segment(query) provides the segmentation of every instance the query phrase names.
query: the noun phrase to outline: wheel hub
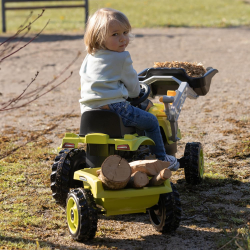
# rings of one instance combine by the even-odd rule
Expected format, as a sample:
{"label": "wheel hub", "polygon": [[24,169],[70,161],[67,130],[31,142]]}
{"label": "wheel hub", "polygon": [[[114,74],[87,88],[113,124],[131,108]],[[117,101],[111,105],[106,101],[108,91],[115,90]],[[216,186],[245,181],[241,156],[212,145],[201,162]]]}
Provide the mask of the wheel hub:
{"label": "wheel hub", "polygon": [[77,204],[73,197],[70,197],[68,200],[67,207],[66,212],[67,210],[67,221],[70,232],[73,234],[77,232],[77,230],[79,222],[78,217],[78,213]]}
{"label": "wheel hub", "polygon": [[72,208],[71,210],[70,216],[71,218],[72,223],[74,220],[74,212]]}
{"label": "wheel hub", "polygon": [[162,213],[161,212],[159,209],[158,210],[154,210],[154,212],[156,215],[156,216],[160,217]]}

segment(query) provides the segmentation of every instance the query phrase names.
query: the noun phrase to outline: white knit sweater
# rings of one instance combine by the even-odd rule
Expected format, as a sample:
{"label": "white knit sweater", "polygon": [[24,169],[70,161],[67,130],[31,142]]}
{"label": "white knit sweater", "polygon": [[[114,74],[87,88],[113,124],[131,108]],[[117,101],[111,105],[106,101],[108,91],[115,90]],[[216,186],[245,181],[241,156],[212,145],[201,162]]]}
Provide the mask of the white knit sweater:
{"label": "white knit sweater", "polygon": [[129,52],[126,51],[122,52],[117,52],[106,50],[98,50],[94,55],[87,54],[83,62],[79,73],[81,77],[81,99],[79,100],[81,108],[81,113],[87,110],[99,107],[107,104],[125,101],[129,97],[133,98],[138,96],[140,91],[140,87],[137,74],[132,65],[132,61]]}

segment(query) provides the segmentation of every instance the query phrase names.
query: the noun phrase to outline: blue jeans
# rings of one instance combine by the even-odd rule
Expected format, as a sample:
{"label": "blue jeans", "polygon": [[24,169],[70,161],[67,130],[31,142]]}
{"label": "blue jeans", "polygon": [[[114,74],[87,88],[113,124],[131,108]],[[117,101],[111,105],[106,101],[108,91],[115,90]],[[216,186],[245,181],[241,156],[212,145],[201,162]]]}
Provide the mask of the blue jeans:
{"label": "blue jeans", "polygon": [[126,126],[132,126],[145,131],[145,135],[151,139],[155,142],[155,146],[150,146],[151,153],[155,155],[157,159],[161,160],[165,160],[166,153],[165,151],[164,144],[162,138],[158,121],[156,117],[150,113],[130,105],[130,103],[126,101],[117,103],[110,104],[108,105],[111,111],[115,112],[116,113],[120,116],[121,116],[123,123]]}

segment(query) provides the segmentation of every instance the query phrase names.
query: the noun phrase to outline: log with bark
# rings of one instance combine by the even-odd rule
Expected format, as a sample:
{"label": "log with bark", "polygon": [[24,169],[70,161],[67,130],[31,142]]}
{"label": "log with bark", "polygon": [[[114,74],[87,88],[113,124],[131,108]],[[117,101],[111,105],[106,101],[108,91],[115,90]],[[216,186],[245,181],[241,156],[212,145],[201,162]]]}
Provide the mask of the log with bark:
{"label": "log with bark", "polygon": [[99,169],[96,171],[97,175],[98,176],[99,176],[101,172],[101,169]]}
{"label": "log with bark", "polygon": [[170,163],[168,162],[163,161],[155,159],[153,160],[140,160],[132,162],[129,163],[130,166],[133,173],[138,171],[146,173],[148,176],[152,176],[151,177],[156,175],[162,170],[169,167]]}
{"label": "log with bark", "polygon": [[129,181],[131,176],[131,169],[126,159],[123,158],[117,155],[112,155],[108,157],[107,157],[103,163],[101,167],[101,169],[100,173],[98,177],[102,182],[105,189],[121,189],[125,187]]}
{"label": "log with bark", "polygon": [[132,174],[127,186],[127,187],[134,188],[141,188],[145,186],[149,183],[149,180],[147,174],[143,172],[137,171]]}
{"label": "log with bark", "polygon": [[[156,186],[160,185],[167,179],[171,177],[171,172],[168,168],[170,164],[169,162],[161,161],[156,159],[152,160],[140,160],[128,163],[125,159],[117,155],[112,155],[107,157],[103,163],[100,170],[97,171],[98,178],[102,181],[104,189],[115,189],[113,190],[121,189],[125,187],[136,188],[141,188],[145,186]],[[153,178],[149,180],[148,176]]]}
{"label": "log with bark", "polygon": [[170,170],[166,168],[166,169],[161,170],[159,173],[150,179],[148,186],[158,186],[164,183],[164,181],[170,178],[172,174]]}

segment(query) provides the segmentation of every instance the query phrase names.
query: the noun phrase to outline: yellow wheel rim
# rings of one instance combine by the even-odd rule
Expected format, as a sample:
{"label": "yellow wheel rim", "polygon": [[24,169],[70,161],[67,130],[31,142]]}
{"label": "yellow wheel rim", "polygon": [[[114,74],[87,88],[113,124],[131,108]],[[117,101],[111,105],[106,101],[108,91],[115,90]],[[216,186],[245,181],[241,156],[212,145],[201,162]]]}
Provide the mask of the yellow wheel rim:
{"label": "yellow wheel rim", "polygon": [[67,205],[67,210],[66,208],[67,214],[67,221],[69,229],[72,234],[75,234],[77,232],[79,221],[79,216],[76,202],[75,201],[71,196],[68,200]]}

